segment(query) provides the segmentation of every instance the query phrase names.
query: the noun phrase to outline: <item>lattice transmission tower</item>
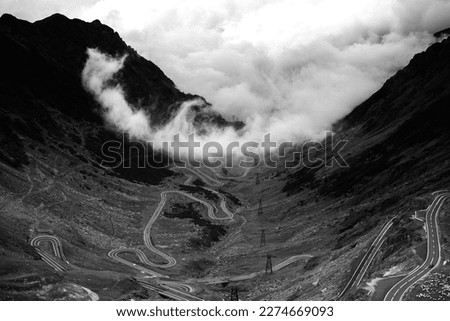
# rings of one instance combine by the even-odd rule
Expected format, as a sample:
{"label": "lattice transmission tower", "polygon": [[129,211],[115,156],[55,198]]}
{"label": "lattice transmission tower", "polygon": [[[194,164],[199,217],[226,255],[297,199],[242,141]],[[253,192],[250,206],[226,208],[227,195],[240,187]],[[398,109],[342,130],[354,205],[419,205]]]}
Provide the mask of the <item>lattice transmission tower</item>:
{"label": "lattice transmission tower", "polygon": [[237,287],[231,287],[230,292],[230,301],[239,301],[239,292]]}
{"label": "lattice transmission tower", "polygon": [[265,273],[268,274],[273,274],[272,263],[272,258],[271,254],[268,253],[267,256],[266,262],[266,266]]}
{"label": "lattice transmission tower", "polygon": [[265,230],[263,229],[262,228],[261,232],[260,247],[262,247],[266,245],[266,239]]}
{"label": "lattice transmission tower", "polygon": [[259,203],[258,210],[257,214],[260,215],[264,214],[263,213],[262,205],[262,201],[260,198]]}

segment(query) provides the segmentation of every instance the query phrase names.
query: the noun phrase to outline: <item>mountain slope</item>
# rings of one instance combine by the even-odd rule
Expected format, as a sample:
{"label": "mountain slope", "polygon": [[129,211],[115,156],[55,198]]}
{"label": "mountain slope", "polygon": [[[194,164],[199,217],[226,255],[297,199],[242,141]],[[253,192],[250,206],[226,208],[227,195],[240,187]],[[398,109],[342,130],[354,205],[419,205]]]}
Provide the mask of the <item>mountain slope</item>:
{"label": "mountain slope", "polygon": [[[284,269],[281,273],[242,284],[241,288],[251,298],[270,300],[352,300],[382,299],[389,288],[425,260],[427,240],[423,222],[413,217],[416,211],[425,210],[432,200],[431,192],[450,188],[449,108],[450,104],[450,38],[429,47],[426,51],[415,56],[408,66],[389,79],[379,91],[334,125],[334,146],[340,139],[349,141],[340,152],[349,166],[341,167],[331,163],[331,155],[338,152],[332,149],[331,139],[315,144],[311,155],[303,154],[303,164],[316,165],[287,169],[280,167],[276,170],[258,168],[248,174],[246,182],[230,187],[230,192],[251,204],[251,209],[246,215],[247,222],[231,244],[223,247],[220,258],[227,263],[220,267],[218,274],[234,273],[236,269],[264,269],[266,253],[272,254],[274,264],[295,255],[313,255],[306,264]],[[448,205],[443,205],[439,223],[442,249],[442,263],[430,277],[436,279],[448,279],[450,268],[443,262],[450,261],[450,220],[448,214]],[[386,231],[371,263],[359,278],[359,284],[350,286],[343,296],[339,296],[378,235],[389,221],[393,223]],[[436,297],[450,299],[445,292],[446,284],[429,281],[434,285],[424,290],[421,283],[412,293],[437,293]],[[311,163],[307,156],[328,160],[325,164]],[[297,152],[304,151],[304,146],[298,146]],[[404,298],[420,298],[412,294]],[[261,246],[263,235],[266,245]]]}
{"label": "mountain slope", "polygon": [[[333,230],[336,235],[334,246],[338,250],[360,240],[396,215],[395,228],[390,231],[369,273],[379,273],[397,265],[403,266],[412,260],[419,260],[414,249],[424,244],[425,236],[422,229],[416,221],[410,218],[414,211],[426,208],[431,192],[450,188],[450,144],[450,127],[448,122],[450,118],[450,39],[446,39],[441,42],[433,44],[424,52],[416,55],[408,65],[385,83],[382,88],[366,101],[357,107],[346,117],[335,124],[334,129],[337,139],[349,140],[341,152],[349,167],[321,167],[312,169],[303,167],[290,174],[283,190],[291,195],[315,194],[317,199],[339,202],[338,210],[347,212],[335,225]],[[317,153],[317,157],[325,157],[325,153],[332,149],[328,148]]]}
{"label": "mountain slope", "polygon": [[[162,126],[174,117],[183,102],[196,98],[204,103],[191,107],[195,114],[194,123],[199,133],[208,125],[243,127],[242,123],[232,123],[225,120],[218,114],[212,111],[209,104],[201,97],[180,92],[172,81],[153,63],[140,56],[120,38],[117,33],[97,20],[90,23],[56,14],[43,20],[32,23],[4,14],[0,19],[0,41],[3,49],[0,54],[0,67],[2,71],[0,78],[0,120],[4,133],[0,139],[10,142],[0,147],[0,157],[14,166],[27,163],[26,155],[17,136],[25,136],[37,142],[66,149],[69,154],[86,162],[101,160],[101,146],[105,141],[116,140],[122,141],[122,138],[104,124],[100,107],[90,94],[82,87],[81,74],[87,59],[87,48],[95,48],[112,56],[128,55],[123,67],[113,81],[122,86],[127,100],[136,108],[145,110],[151,117],[152,126]],[[170,173],[164,169],[156,170],[148,166],[146,171],[137,172],[131,170],[125,171],[119,168],[115,169],[116,173],[132,180],[138,180],[148,183],[157,183]]]}
{"label": "mountain slope", "polygon": [[[124,154],[132,159],[129,168],[123,166],[110,170],[98,166],[103,158],[101,147],[105,142],[113,140],[122,142],[122,137],[105,124],[100,107],[91,95],[82,86],[81,74],[87,59],[87,48],[96,48],[112,56],[128,54],[124,67],[114,80],[122,85],[128,101],[136,107],[144,109],[151,114],[153,125],[162,126],[171,119],[184,101],[200,97],[180,92],[156,65],[140,56],[122,40],[118,34],[98,21],[89,23],[57,14],[33,24],[5,14],[0,18],[0,70],[0,221],[0,299],[55,299],[76,283],[96,291],[102,299],[156,299],[132,279],[133,271],[108,258],[108,252],[115,248],[139,246],[142,242],[142,226],[148,219],[148,214],[158,203],[160,195],[160,183],[174,172],[157,165],[143,154]],[[56,236],[61,242],[66,256],[75,267],[63,277],[42,261],[30,242],[34,237],[48,234]],[[195,123],[200,131],[206,123],[222,126],[242,126],[242,124],[230,123],[209,109],[208,102],[195,107]],[[126,151],[135,144],[125,141],[122,147]],[[43,248],[52,253],[51,247],[44,241]],[[139,169],[142,159],[147,166]]]}
{"label": "mountain slope", "polygon": [[[428,180],[431,184],[430,189],[445,186],[448,167],[444,166],[449,149],[447,142],[450,134],[447,120],[449,116],[450,88],[448,81],[450,77],[450,65],[447,58],[450,53],[450,38],[430,47],[426,52],[416,55],[408,65],[385,83],[382,88],[366,101],[356,108],[346,117],[334,125],[334,130],[338,138],[349,141],[341,153],[350,167],[342,168],[337,166],[312,169],[303,168],[292,174],[285,188],[287,192],[295,192],[306,186],[314,186],[324,196],[356,195],[361,198],[365,198],[381,190],[385,192],[397,185],[415,182],[419,174],[427,179],[419,181],[425,189]],[[325,150],[317,155],[324,156]]]}
{"label": "mountain slope", "polygon": [[77,85],[81,83],[81,72],[87,59],[86,48],[97,48],[101,51],[113,56],[130,55],[117,80],[124,84],[128,100],[133,104],[142,101],[141,105],[146,107],[154,115],[156,124],[160,124],[169,117],[176,101],[187,100],[190,96],[178,91],[172,81],[153,63],[141,57],[121,39],[119,35],[110,28],[102,24],[97,20],[89,23],[76,19],[70,20],[62,15],[56,14],[43,20],[31,23],[17,19],[5,13],[0,19],[1,40],[4,48],[2,55],[4,79],[21,85],[36,94],[43,94],[50,95],[54,102],[58,102],[58,109],[75,119],[92,118],[92,106],[87,95],[80,92],[73,92],[72,99],[68,99],[69,90],[83,90]]}
{"label": "mountain slope", "polygon": [[[242,281],[229,284],[240,288],[242,298],[276,300],[335,299],[349,279],[353,270],[383,225],[394,217],[393,224],[365,277],[380,276],[394,268],[401,273],[407,272],[423,259],[424,232],[421,223],[411,217],[414,211],[427,207],[430,192],[447,187],[450,182],[448,109],[450,98],[449,40],[444,40],[418,55],[376,93],[335,125],[336,137],[349,140],[342,153],[350,167],[302,167],[294,170],[255,168],[243,179],[229,179],[217,190],[236,214],[231,223],[212,222],[205,206],[182,195],[167,196],[167,202],[153,227],[150,242],[176,258],[177,264],[169,269],[155,271],[183,281],[190,278],[203,298],[224,299],[228,281],[218,286],[195,282],[195,278],[221,279],[235,276]],[[137,169],[138,160],[129,168],[106,170],[99,165],[102,144],[109,139],[122,139],[104,125],[99,106],[80,84],[88,47],[95,47],[111,55],[129,54],[125,66],[116,79],[125,89],[128,101],[150,112],[159,126],[168,121],[184,101],[198,96],[181,93],[157,66],[136,54],[113,30],[97,21],[89,23],[56,15],[32,24],[4,14],[0,19],[1,64],[0,90],[0,299],[54,299],[79,285],[91,289],[103,299],[160,299],[150,291],[145,291],[135,280],[143,274],[134,268],[112,260],[108,255],[112,249],[143,249],[142,233],[163,196],[163,191],[178,189],[212,203],[219,209],[223,204],[215,193],[207,193],[199,179],[193,181],[196,186],[185,185],[192,179],[161,168]],[[66,272],[57,272],[42,261],[30,241],[41,235],[57,237],[72,268]],[[202,123],[214,123],[223,126],[243,126],[230,123],[209,110],[207,102],[195,107],[197,130],[202,130]],[[256,274],[265,268],[267,254],[272,254],[274,267],[299,256],[304,258],[271,275]],[[366,299],[365,294],[352,288],[343,299]],[[133,253],[121,253],[122,257],[138,266],[142,263]],[[146,250],[151,261],[161,263],[161,258]],[[448,219],[443,226],[443,238],[450,232]],[[51,242],[39,245],[52,254]],[[317,157],[323,157],[329,149],[315,152]],[[448,248],[450,237],[442,244]],[[450,253],[446,252],[444,259],[450,259]]]}

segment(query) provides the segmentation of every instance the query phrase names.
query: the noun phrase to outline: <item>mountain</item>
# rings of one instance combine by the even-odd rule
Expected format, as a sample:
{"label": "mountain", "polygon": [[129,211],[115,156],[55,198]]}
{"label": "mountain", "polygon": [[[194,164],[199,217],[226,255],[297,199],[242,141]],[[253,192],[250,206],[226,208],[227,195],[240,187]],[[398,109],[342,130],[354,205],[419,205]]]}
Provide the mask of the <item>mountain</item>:
{"label": "mountain", "polygon": [[[339,202],[339,209],[347,214],[335,223],[333,230],[336,236],[333,246],[338,249],[358,241],[363,237],[397,214],[396,221],[397,225],[383,245],[375,263],[378,269],[373,268],[372,273],[383,269],[387,261],[391,260],[391,267],[413,258],[409,250],[422,247],[425,239],[422,228],[410,218],[414,211],[426,208],[429,203],[428,198],[433,191],[448,189],[450,185],[450,124],[450,62],[450,39],[447,38],[430,46],[426,51],[416,55],[407,66],[385,82],[381,89],[356,108],[347,116],[334,125],[335,140],[343,139],[348,141],[340,153],[349,166],[340,168],[339,166],[310,168],[302,167],[289,174],[283,190],[289,195],[302,195],[313,192],[316,198]],[[315,155],[324,159],[326,152],[331,153],[331,148],[324,148]],[[443,32],[435,34],[439,37],[447,32]],[[448,226],[443,230],[448,233]]]}
{"label": "mountain", "polygon": [[[356,195],[362,199],[398,187],[409,189],[412,194],[415,188],[422,189],[431,189],[446,186],[448,174],[447,157],[450,147],[447,142],[450,137],[448,121],[450,114],[450,87],[447,82],[450,77],[450,65],[446,59],[450,52],[450,38],[429,47],[425,52],[416,55],[408,65],[385,83],[382,88],[363,103],[355,108],[349,115],[335,124],[334,129],[338,139],[349,140],[341,155],[349,165],[348,169],[335,166],[328,168],[324,166],[314,169],[301,169],[290,176],[290,180],[284,190],[291,193],[301,189],[305,186],[314,186],[321,195],[339,197],[345,195]],[[317,156],[325,156],[325,150]]]}
{"label": "mountain", "polygon": [[[98,104],[82,85],[81,73],[87,58],[86,48],[94,48],[113,56],[129,55],[114,81],[122,85],[129,102],[151,114],[156,126],[162,126],[172,119],[183,102],[196,98],[203,102],[193,107],[195,129],[200,133],[206,124],[239,128],[244,124],[229,122],[211,110],[203,98],[179,91],[157,66],[137,54],[110,28],[97,21],[88,23],[57,14],[32,24],[6,14],[0,18],[1,68],[0,85],[0,300],[96,299],[86,288],[94,292],[103,300],[165,300],[171,285],[180,292],[193,289],[203,299],[220,300],[228,298],[231,289],[239,292],[240,298],[251,300],[335,300],[342,291],[386,223],[393,222],[360,283],[393,274],[371,298],[360,288],[351,287],[339,298],[351,300],[382,299],[392,281],[424,262],[426,255],[426,237],[423,224],[411,216],[431,204],[431,192],[448,188],[450,181],[449,109],[450,97],[450,39],[443,39],[447,31],[435,34],[439,41],[413,58],[409,64],[385,83],[382,88],[334,125],[335,140],[348,140],[340,154],[349,166],[343,167],[327,162],[319,166],[290,169],[258,167],[237,178],[239,169],[222,170],[214,177],[214,171],[204,169],[176,174],[153,163],[143,169],[137,165],[148,155],[141,154],[128,168],[107,169],[100,166],[102,144],[107,140],[122,140],[104,121]],[[439,220],[443,251],[442,262],[450,260],[450,221],[447,214]],[[322,158],[338,151],[328,141],[315,144],[314,156]],[[442,264],[438,274],[450,278],[450,269]],[[273,273],[259,273],[273,261]],[[132,142],[124,142],[124,150],[135,147]]]}
{"label": "mountain", "polygon": [[[105,127],[99,107],[90,94],[84,90],[81,80],[81,73],[87,59],[87,48],[98,48],[101,52],[114,56],[127,55],[124,66],[114,81],[123,85],[127,101],[150,114],[152,118],[152,124],[157,127],[165,124],[174,116],[183,102],[197,98],[205,103],[199,106],[194,106],[195,122],[199,130],[207,124],[242,127],[242,123],[230,123],[209,109],[209,104],[201,97],[184,93],[178,90],[173,82],[153,63],[140,56],[120,38],[117,32],[96,20],[90,23],[56,14],[37,22],[31,23],[16,18],[5,13],[0,19],[0,42],[2,46],[0,61],[2,72],[0,79],[0,118],[3,135],[0,139],[6,142],[0,153],[1,158],[16,166],[26,164],[27,160],[18,136],[26,136],[39,143],[59,145],[59,149],[66,149],[69,154],[83,160],[100,159],[101,143],[115,138],[113,131]],[[120,171],[120,175],[149,183],[158,183],[162,177],[169,175],[168,171],[149,168],[148,175],[134,174],[130,171]],[[85,149],[88,154],[75,152],[79,147]]]}
{"label": "mountain", "polygon": [[[36,296],[34,282],[45,284],[58,284],[65,290],[65,283],[43,264],[30,242],[34,236],[44,233],[57,235],[62,240],[66,253],[77,253],[78,264],[92,271],[71,276],[72,282],[91,280],[98,286],[113,287],[106,297],[113,298],[147,298],[148,294],[115,263],[111,263],[107,256],[112,244],[130,247],[130,242],[141,242],[141,213],[147,209],[149,201],[159,199],[159,190],[151,187],[160,184],[174,173],[147,157],[153,152],[131,154],[136,143],[124,140],[122,146],[126,157],[130,156],[131,162],[124,161],[125,166],[109,169],[101,167],[102,144],[112,140],[122,142],[122,137],[105,123],[99,104],[83,87],[81,76],[86,61],[88,48],[95,48],[111,56],[128,56],[114,81],[121,84],[128,102],[150,114],[153,126],[162,126],[173,118],[183,102],[194,99],[200,100],[201,104],[191,107],[194,114],[194,127],[199,133],[208,125],[242,127],[243,123],[226,121],[223,117],[210,109],[210,105],[202,97],[181,92],[171,80],[153,63],[140,56],[122,40],[117,32],[97,20],[90,23],[56,14],[42,20],[31,23],[4,13],[0,19],[0,70],[0,167],[1,213],[0,236],[0,276],[29,274],[30,287],[26,286],[17,295],[21,298],[31,298],[24,292],[31,291],[33,299],[43,299]],[[0,299],[18,298],[12,294],[17,288],[15,283],[0,281]],[[128,235],[135,235],[137,240],[130,241]],[[110,271],[103,274],[99,269]]]}

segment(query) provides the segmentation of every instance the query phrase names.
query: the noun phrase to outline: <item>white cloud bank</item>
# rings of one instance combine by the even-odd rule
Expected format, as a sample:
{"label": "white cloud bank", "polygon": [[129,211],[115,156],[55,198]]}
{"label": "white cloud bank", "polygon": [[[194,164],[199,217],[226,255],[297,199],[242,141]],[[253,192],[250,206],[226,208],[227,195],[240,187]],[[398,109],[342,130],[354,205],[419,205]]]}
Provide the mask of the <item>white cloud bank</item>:
{"label": "white cloud bank", "polygon": [[385,80],[407,64],[414,54],[423,50],[433,41],[432,33],[450,24],[450,1],[408,0],[403,1],[381,0],[313,0],[293,1],[289,0],[269,1],[182,1],[178,0],[137,2],[132,1],[104,0],[83,9],[82,17],[88,20],[97,18],[119,30],[127,41],[143,55],[155,62],[184,91],[202,95],[221,113],[229,117],[236,115],[248,124],[247,139],[260,139],[269,130],[278,140],[299,139],[321,135],[334,122],[345,115],[379,88]]}
{"label": "white cloud bank", "polygon": [[[431,33],[450,26],[450,0],[250,0],[246,1],[228,0],[191,0],[139,1],[101,0],[85,2],[77,8],[55,1],[63,13],[89,21],[98,19],[116,29],[124,39],[141,54],[156,63],[183,91],[202,95],[221,113],[230,118],[234,114],[249,125],[244,139],[262,140],[262,135],[270,131],[277,140],[299,140],[320,135],[334,122],[345,115],[379,88],[385,80],[407,64],[414,54],[423,50],[434,41]],[[139,114],[135,112],[126,112],[133,122],[127,123],[122,116],[117,118],[127,126],[134,123]],[[218,136],[224,139],[235,139],[233,132]],[[151,130],[139,122],[139,131]],[[113,100],[123,104],[120,97]],[[29,14],[32,15],[32,4],[31,0]],[[179,126],[184,122],[178,118]]]}
{"label": "white cloud bank", "polygon": [[[94,96],[96,100],[100,103],[105,121],[117,131],[121,133],[127,133],[133,138],[151,142],[158,149],[164,149],[170,153],[174,150],[169,147],[177,134],[181,142],[187,142],[194,126],[193,125],[194,112],[191,107],[205,104],[204,100],[198,99],[183,102],[177,114],[164,126],[152,126],[152,116],[142,109],[127,102],[121,84],[115,85],[113,81],[116,74],[123,66],[127,56],[119,57],[112,57],[93,48],[88,48],[87,52],[88,58],[82,72],[82,81],[84,88]],[[210,127],[207,135],[196,137],[196,142],[201,145],[193,151],[196,159],[201,159],[203,155],[203,147],[209,142],[213,141],[219,143],[224,150],[230,141],[238,139],[237,133],[231,128],[222,128]],[[187,156],[188,150],[183,149],[180,156]],[[238,150],[232,152],[239,155]],[[238,138],[242,140],[243,136]]]}

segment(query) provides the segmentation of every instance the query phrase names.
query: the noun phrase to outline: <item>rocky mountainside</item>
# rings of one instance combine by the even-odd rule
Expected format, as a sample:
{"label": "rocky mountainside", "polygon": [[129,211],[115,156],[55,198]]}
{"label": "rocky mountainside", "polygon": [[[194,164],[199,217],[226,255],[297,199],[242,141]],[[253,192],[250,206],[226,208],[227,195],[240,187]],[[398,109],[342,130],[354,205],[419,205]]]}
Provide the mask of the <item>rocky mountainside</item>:
{"label": "rocky mountainside", "polygon": [[[382,88],[335,125],[336,140],[343,139],[349,141],[341,152],[349,167],[342,168],[338,166],[310,168],[301,167],[289,175],[283,190],[290,195],[305,195],[311,192],[318,199],[323,199],[339,203],[338,209],[346,211],[346,215],[336,222],[330,233],[335,233],[334,246],[337,250],[358,241],[363,237],[397,214],[396,229],[392,231],[377,257],[378,267],[373,269],[372,274],[390,266],[386,262],[391,259],[391,267],[396,264],[402,264],[415,256],[416,249],[423,245],[425,238],[420,227],[410,218],[414,211],[424,209],[430,203],[424,199],[434,191],[448,189],[450,185],[450,127],[449,123],[450,115],[450,39],[447,38],[430,46],[425,52],[416,55],[406,67],[398,72],[384,84]],[[330,153],[331,148],[318,151],[316,156],[324,158],[326,152]],[[444,229],[448,233],[447,221]],[[439,37],[447,32],[437,33]]]}
{"label": "rocky mountainside", "polygon": [[[175,85],[156,65],[137,54],[135,50],[127,45],[114,30],[96,20],[90,23],[56,14],[35,23],[20,20],[8,14],[4,14],[0,19],[0,42],[2,46],[0,61],[2,73],[0,77],[0,118],[2,135],[0,139],[5,142],[0,149],[0,158],[16,166],[27,161],[19,136],[25,136],[39,143],[53,145],[84,161],[98,159],[101,143],[114,138],[114,133],[105,128],[99,107],[90,94],[85,91],[82,85],[81,74],[87,59],[87,48],[98,48],[101,52],[114,56],[127,55],[124,66],[114,80],[124,88],[127,101],[150,114],[152,119],[152,125],[159,126],[168,122],[175,114],[183,102],[195,98],[204,99],[198,96],[180,92]],[[212,123],[222,126],[243,126],[239,124],[226,122],[220,115],[209,110],[208,103],[204,101],[204,106],[195,107],[195,123],[200,128],[207,123]],[[156,171],[149,169],[150,176],[135,175],[130,171],[119,173],[127,178],[158,184],[159,179],[169,174],[165,170]],[[87,152],[77,152],[79,146]]]}
{"label": "rocky mountainside", "polygon": [[[141,153],[134,157],[127,168],[106,169],[100,166],[102,144],[110,140],[122,141],[122,137],[106,125],[98,104],[82,85],[82,71],[88,58],[87,48],[95,48],[112,56],[128,55],[124,65],[114,80],[122,86],[128,102],[150,114],[155,126],[165,125],[175,115],[183,102],[194,98],[205,101],[200,97],[179,91],[174,84],[156,65],[140,56],[122,40],[115,31],[96,20],[90,23],[56,14],[43,20],[32,23],[4,14],[0,20],[0,126],[0,300],[29,299],[33,300],[90,297],[76,294],[84,291],[77,283],[99,292],[101,299],[148,299],[149,295],[130,275],[129,268],[111,261],[107,254],[114,248],[142,246],[142,231],[150,212],[159,202],[161,189],[158,185],[175,173],[165,168],[160,168],[152,159]],[[78,267],[63,276],[42,261],[30,242],[38,235],[53,235],[58,237],[70,262]],[[193,106],[195,129],[200,132],[205,124],[242,127],[242,123],[230,123],[210,109],[208,102]],[[134,144],[126,141],[122,147],[126,151]],[[41,245],[52,254],[48,241]],[[143,169],[137,165],[152,162]]]}
{"label": "rocky mountainside", "polygon": [[337,166],[328,167],[324,166],[314,169],[302,168],[291,176],[284,190],[291,193],[306,187],[317,189],[318,193],[326,197],[354,196],[362,200],[379,195],[390,194],[393,198],[397,190],[412,195],[416,190],[441,188],[448,184],[449,175],[448,157],[450,149],[448,142],[450,135],[448,120],[450,116],[450,87],[448,83],[450,76],[450,64],[448,60],[450,53],[450,38],[431,46],[424,52],[416,55],[408,65],[385,83],[382,88],[343,119],[335,124],[334,129],[338,138],[348,140],[342,154],[349,167],[344,169]]}
{"label": "rocky mountainside", "polygon": [[[99,166],[101,146],[106,140],[121,139],[105,125],[98,105],[82,86],[81,73],[87,58],[86,48],[93,47],[114,56],[128,54],[125,65],[116,79],[124,88],[127,100],[150,113],[158,126],[167,123],[185,100],[199,97],[180,92],[158,67],[141,57],[111,29],[97,21],[89,23],[56,15],[34,23],[19,20],[10,15],[0,17],[1,66],[0,83],[0,300],[92,299],[98,297],[102,300],[162,299],[155,291],[147,291],[135,280],[143,276],[141,266],[173,278],[184,289],[193,286],[196,295],[206,299],[220,300],[228,297],[230,286],[238,288],[242,299],[287,300],[334,300],[345,286],[362,257],[385,223],[393,218],[393,224],[363,277],[365,281],[391,273],[404,274],[422,262],[426,253],[426,239],[422,223],[411,215],[430,204],[430,192],[450,187],[449,111],[450,95],[450,39],[442,40],[414,58],[410,64],[386,82],[380,90],[333,126],[338,139],[349,140],[341,154],[350,167],[328,166],[271,169],[258,166],[241,179],[228,177],[214,186],[211,171],[197,172],[197,178],[190,177],[195,171],[177,175],[164,168],[136,169],[138,161],[129,168],[106,170]],[[244,125],[229,122],[210,110],[207,102],[193,108],[198,131],[206,123],[238,127]],[[151,229],[150,243],[177,260],[170,268],[160,268],[163,259],[143,245],[143,233],[157,209],[163,209]],[[59,271],[42,261],[37,249],[53,254],[52,238],[57,238],[69,263],[59,260],[68,271]],[[443,262],[450,259],[450,218],[441,218]],[[208,210],[215,208],[222,212],[225,206],[235,214],[233,220],[213,220]],[[366,292],[351,287],[343,299],[367,299]],[[273,254],[274,274],[257,274],[266,266],[267,254]],[[147,266],[136,254],[142,250],[157,267]],[[197,282],[199,278],[214,280],[230,280],[229,276],[236,276],[237,282]],[[315,156],[325,158],[332,146],[315,151]],[[450,277],[450,268],[442,266],[438,272]],[[220,175],[241,175],[238,169]],[[113,258],[114,251],[119,251],[121,261]],[[175,190],[185,194],[163,194]],[[45,241],[35,244],[41,236]],[[436,35],[442,38],[446,30]]]}

